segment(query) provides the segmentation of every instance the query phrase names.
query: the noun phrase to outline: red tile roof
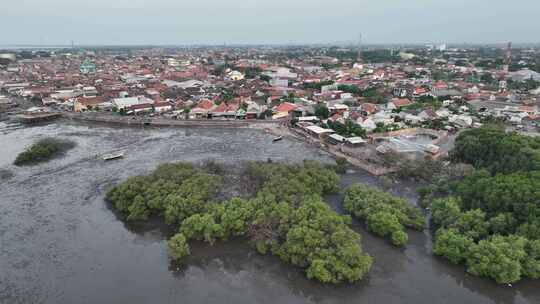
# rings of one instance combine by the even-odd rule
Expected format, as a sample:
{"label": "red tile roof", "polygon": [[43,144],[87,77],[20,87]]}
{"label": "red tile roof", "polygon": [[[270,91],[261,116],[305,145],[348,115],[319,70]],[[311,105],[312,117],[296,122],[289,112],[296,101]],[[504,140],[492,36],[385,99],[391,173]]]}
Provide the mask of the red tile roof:
{"label": "red tile roof", "polygon": [[150,109],[152,108],[152,104],[148,103],[143,103],[141,104],[136,104],[129,107],[130,110],[145,109]]}
{"label": "red tile roof", "polygon": [[198,108],[209,110],[213,108],[215,106],[213,102],[209,100],[203,100],[197,105],[197,109]]}
{"label": "red tile roof", "polygon": [[164,107],[171,106],[171,103],[167,102],[156,102],[155,104],[154,102],[154,107],[158,108],[159,107]]}
{"label": "red tile roof", "polygon": [[440,80],[436,82],[433,86],[434,88],[441,89],[447,89],[448,87],[448,85],[443,81]]}
{"label": "red tile roof", "polygon": [[395,99],[394,101],[393,99],[393,104],[398,108],[402,107],[407,106],[413,103],[411,100],[407,99]]}
{"label": "red tile roof", "polygon": [[297,107],[296,105],[291,103],[286,102],[277,106],[275,109],[278,112],[287,112],[287,113],[295,110]]}
{"label": "red tile roof", "polygon": [[369,103],[365,103],[361,105],[362,110],[368,113],[369,114],[373,113],[377,111],[377,106],[375,104]]}
{"label": "red tile roof", "polygon": [[420,94],[424,94],[428,92],[429,91],[425,88],[421,87],[416,87],[414,93],[415,94],[419,95]]}

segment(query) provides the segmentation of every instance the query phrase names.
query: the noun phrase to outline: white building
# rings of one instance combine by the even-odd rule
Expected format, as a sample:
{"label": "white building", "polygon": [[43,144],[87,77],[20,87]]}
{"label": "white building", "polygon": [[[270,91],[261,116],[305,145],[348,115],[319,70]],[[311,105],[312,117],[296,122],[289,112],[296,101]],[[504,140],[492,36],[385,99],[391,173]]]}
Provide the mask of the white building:
{"label": "white building", "polygon": [[142,96],[138,96],[138,97],[115,98],[112,102],[113,107],[115,107],[120,110],[120,109],[124,109],[130,107],[134,105],[143,104],[152,104],[155,102],[154,101],[148,98]]}

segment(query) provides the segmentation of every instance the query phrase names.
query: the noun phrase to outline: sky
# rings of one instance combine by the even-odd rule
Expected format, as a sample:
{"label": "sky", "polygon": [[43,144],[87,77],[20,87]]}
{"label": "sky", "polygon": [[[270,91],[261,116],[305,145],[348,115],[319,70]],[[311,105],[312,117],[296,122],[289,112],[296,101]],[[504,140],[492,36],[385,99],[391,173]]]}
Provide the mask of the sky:
{"label": "sky", "polygon": [[69,45],[72,39],[76,45],[142,45],[229,44],[284,44],[347,43],[357,42],[361,33],[363,44],[400,43],[503,43],[510,40],[516,43],[540,42],[540,0],[303,0],[40,0],[3,0],[0,11],[0,45],[28,44],[41,45]]}

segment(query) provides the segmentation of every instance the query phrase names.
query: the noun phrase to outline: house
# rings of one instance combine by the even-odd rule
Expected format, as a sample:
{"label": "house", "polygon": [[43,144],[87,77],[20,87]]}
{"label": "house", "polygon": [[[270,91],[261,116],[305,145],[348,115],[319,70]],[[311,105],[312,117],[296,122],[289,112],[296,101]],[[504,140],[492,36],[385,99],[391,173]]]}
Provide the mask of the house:
{"label": "house", "polygon": [[321,127],[313,125],[310,125],[303,128],[311,135],[318,138],[322,138],[323,135],[329,135],[334,133],[336,132],[330,129],[321,128]]}
{"label": "house", "polygon": [[392,101],[387,104],[387,109],[390,110],[400,109],[400,108],[408,106],[413,104],[414,102],[408,99],[404,98],[393,98]]}
{"label": "house", "polygon": [[96,96],[98,97],[80,97],[75,99],[73,106],[73,111],[76,112],[82,112],[87,110],[91,108],[95,108],[98,107],[105,102],[104,98],[100,96]]}
{"label": "house", "polygon": [[448,83],[447,85],[444,81],[440,80],[438,81],[434,84],[432,89],[445,90],[449,88]]}
{"label": "house", "polygon": [[425,121],[425,119],[419,116],[411,114],[405,114],[403,118],[403,120],[410,124],[418,124],[424,121]]}
{"label": "house", "polygon": [[449,122],[456,124],[459,126],[464,127],[468,127],[472,126],[472,117],[465,115],[453,115],[449,117]]}
{"label": "house", "polygon": [[366,116],[371,115],[377,112],[378,111],[377,106],[376,104],[369,103],[365,103],[360,106],[362,115]]}
{"label": "house", "polygon": [[531,117],[536,117],[534,116],[538,115],[538,107],[536,106],[529,106],[523,105],[519,107],[519,111],[525,113]]}
{"label": "house", "polygon": [[366,145],[367,141],[360,137],[351,137],[345,139],[346,146],[357,147]]}
{"label": "house", "polygon": [[286,102],[284,102],[274,108],[274,110],[273,110],[275,114],[273,118],[278,117],[285,117],[287,116],[297,108],[297,105],[292,103]]}
{"label": "house", "polygon": [[418,114],[418,117],[422,118],[424,120],[432,120],[438,118],[438,116],[436,112],[432,109],[427,109],[425,110],[424,110]]}
{"label": "house", "polygon": [[210,112],[216,107],[214,103],[215,102],[213,102],[209,100],[204,100],[200,102],[199,103],[198,105],[191,110],[190,115],[191,118],[206,118],[208,117]]}
{"label": "house", "polygon": [[135,104],[128,107],[127,108],[127,113],[129,114],[148,113],[153,111],[153,104],[149,103],[143,103],[139,104]]}
{"label": "house", "polygon": [[95,97],[98,93],[97,89],[95,87],[91,86],[87,86],[82,88],[83,96],[86,97]]}
{"label": "house", "polygon": [[161,113],[169,111],[173,108],[171,103],[167,102],[155,102],[153,105],[154,111],[158,113]]}
{"label": "house", "polygon": [[249,102],[246,111],[246,119],[257,119],[261,114],[263,112],[266,110],[266,106],[262,105],[260,105],[254,102]]}
{"label": "house", "polygon": [[414,98],[423,97],[421,96],[426,96],[430,95],[430,94],[429,90],[423,87],[417,87],[414,89],[413,96]]}
{"label": "house", "polygon": [[288,79],[284,78],[272,78],[269,83],[271,86],[276,87],[287,87],[289,86],[289,82]]}
{"label": "house", "polygon": [[294,111],[293,110],[295,117],[299,117],[311,115],[315,113],[313,106],[309,105],[298,105]]}
{"label": "house", "polygon": [[373,132],[376,128],[377,127],[375,121],[371,118],[369,117],[364,119],[364,118],[361,117],[356,120],[356,122],[357,124],[364,129],[369,132]]}
{"label": "house", "polygon": [[141,104],[153,104],[152,100],[142,96],[141,96],[136,97],[116,98],[112,100],[112,106],[117,108],[119,110],[128,108],[134,105]]}
{"label": "house", "polygon": [[[54,105],[60,103],[60,101],[56,99],[49,97],[44,97],[46,98],[42,98],[42,104],[46,106],[50,105]],[[1,100],[1,96],[0,99],[0,103],[2,103]]]}
{"label": "house", "polygon": [[306,116],[302,117],[298,117],[298,121],[301,122],[318,122],[319,120],[319,118],[315,116]]}
{"label": "house", "polygon": [[228,103],[222,102],[216,107],[211,110],[212,118],[218,118],[218,117],[230,119],[234,119],[236,116],[239,109],[239,103]]}
{"label": "house", "polygon": [[345,142],[346,138],[338,134],[329,134],[327,138],[328,142],[335,145],[337,144],[341,144]]}
{"label": "house", "polygon": [[376,113],[370,117],[373,121],[377,124],[377,123],[390,124],[394,123],[394,119],[392,117],[390,113],[381,111]]}
{"label": "house", "polygon": [[335,114],[339,114],[342,115],[349,110],[349,106],[339,103],[337,103],[328,107],[329,110],[331,115]]}
{"label": "house", "polygon": [[[83,95],[82,91],[74,89],[61,89],[63,90],[58,90],[51,94],[50,97],[56,99],[63,100],[67,100],[69,99],[78,97]],[[93,97],[91,96],[85,96],[88,97]]]}

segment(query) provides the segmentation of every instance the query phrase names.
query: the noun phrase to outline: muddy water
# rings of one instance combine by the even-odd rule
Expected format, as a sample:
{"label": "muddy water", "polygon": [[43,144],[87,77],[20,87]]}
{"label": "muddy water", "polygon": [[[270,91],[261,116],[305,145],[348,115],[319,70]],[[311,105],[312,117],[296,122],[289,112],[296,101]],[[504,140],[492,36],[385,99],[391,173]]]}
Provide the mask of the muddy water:
{"label": "muddy water", "polygon": [[[170,231],[155,222],[141,226],[128,226],[118,219],[103,200],[106,188],[130,176],[147,173],[160,163],[174,161],[199,161],[214,159],[235,165],[245,160],[278,160],[294,162],[309,159],[331,161],[329,156],[300,142],[286,139],[272,144],[272,136],[253,130],[201,129],[149,129],[115,128],[60,123],[23,129],[0,121],[0,169],[3,173],[0,182],[0,303],[463,303],[540,303],[540,284],[536,282],[523,282],[511,288],[498,286],[491,282],[466,275],[462,267],[449,266],[445,261],[433,257],[430,252],[431,243],[428,232],[413,232],[410,236],[410,244],[403,250],[394,249],[384,241],[366,233],[360,223],[355,223],[355,228],[362,233],[364,249],[376,258],[368,279],[358,284],[328,287],[307,280],[300,271],[269,256],[259,256],[240,240],[211,246],[196,243],[192,245],[193,254],[188,258],[186,267],[179,268],[168,261],[165,240]],[[11,165],[17,154],[35,140],[45,136],[56,136],[76,141],[79,145],[66,156],[35,167],[17,168]],[[379,185],[379,180],[361,172],[346,174],[341,182],[345,185],[359,181]],[[125,149],[126,159],[104,163],[97,155]],[[398,184],[393,187],[394,192],[414,201],[414,185]],[[328,202],[339,211],[339,195],[328,197]]]}

